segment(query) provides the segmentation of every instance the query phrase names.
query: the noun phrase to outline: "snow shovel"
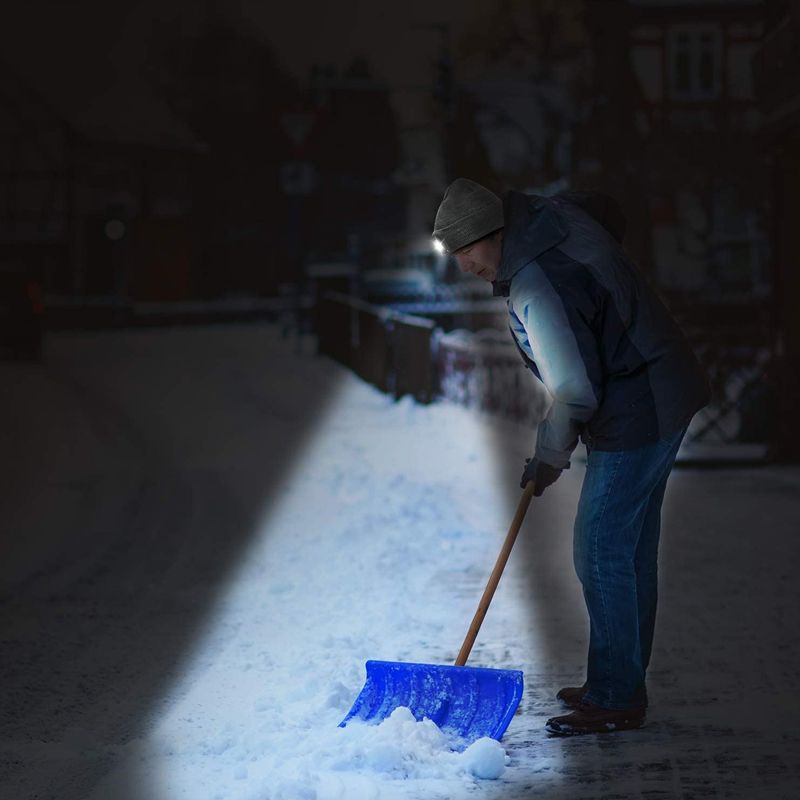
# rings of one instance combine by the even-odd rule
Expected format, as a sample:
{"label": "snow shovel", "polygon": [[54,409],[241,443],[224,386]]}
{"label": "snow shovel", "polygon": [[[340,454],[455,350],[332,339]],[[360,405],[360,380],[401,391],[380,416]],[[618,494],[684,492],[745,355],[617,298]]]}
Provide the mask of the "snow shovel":
{"label": "snow shovel", "polygon": [[523,673],[519,671],[464,666],[474,643],[510,554],[533,494],[534,482],[530,481],[526,486],[507,535],[454,666],[370,660],[366,662],[366,683],[339,727],[344,727],[351,718],[377,723],[386,718],[398,707],[408,706],[417,720],[430,719],[447,734],[459,740],[465,747],[483,736],[501,740],[520,702],[523,689]]}

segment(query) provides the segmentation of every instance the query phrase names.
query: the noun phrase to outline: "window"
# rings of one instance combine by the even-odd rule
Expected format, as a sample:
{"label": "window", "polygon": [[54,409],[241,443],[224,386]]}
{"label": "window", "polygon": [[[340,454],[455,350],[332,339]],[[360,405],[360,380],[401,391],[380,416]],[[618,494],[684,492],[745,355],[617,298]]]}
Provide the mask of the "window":
{"label": "window", "polygon": [[709,100],[719,97],[720,87],[721,59],[721,34],[719,28],[707,27],[683,27],[671,29],[669,34],[670,94],[674,100]]}

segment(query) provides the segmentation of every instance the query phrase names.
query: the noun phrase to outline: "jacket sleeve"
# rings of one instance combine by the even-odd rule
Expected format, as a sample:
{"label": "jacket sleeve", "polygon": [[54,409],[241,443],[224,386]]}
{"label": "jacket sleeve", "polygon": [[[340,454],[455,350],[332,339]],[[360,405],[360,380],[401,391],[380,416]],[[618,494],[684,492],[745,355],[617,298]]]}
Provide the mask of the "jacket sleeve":
{"label": "jacket sleeve", "polygon": [[[512,339],[521,358],[526,368],[532,371],[535,376],[541,381],[541,377],[539,373],[538,368],[533,360],[525,351],[520,344],[518,336],[515,333],[513,323],[509,327],[512,337]],[[527,334],[525,334],[525,338],[527,341]]]}
{"label": "jacket sleeve", "polygon": [[[538,460],[558,468],[567,468],[582,429],[596,412],[602,398],[602,369],[596,338],[587,318],[586,297],[580,296],[580,290],[561,285],[556,289],[537,263],[533,260],[515,275],[511,285],[509,311],[513,321],[514,316],[523,328],[527,341],[519,343],[524,349],[528,349],[539,370],[539,374],[553,401],[546,417],[539,425],[535,455]],[[514,331],[518,341],[523,332]]]}
{"label": "jacket sleeve", "polygon": [[526,367],[531,370],[540,383],[542,379],[537,366],[533,358],[529,342],[527,333],[524,326],[514,311],[511,303],[509,299],[508,303],[509,319],[509,328],[514,344]]}

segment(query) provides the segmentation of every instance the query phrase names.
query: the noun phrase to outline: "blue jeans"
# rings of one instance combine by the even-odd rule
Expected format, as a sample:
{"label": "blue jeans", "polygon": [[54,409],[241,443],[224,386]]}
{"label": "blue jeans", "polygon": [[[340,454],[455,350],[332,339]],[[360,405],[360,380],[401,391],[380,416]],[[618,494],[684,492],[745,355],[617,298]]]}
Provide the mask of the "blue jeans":
{"label": "blue jeans", "polygon": [[657,602],[657,558],[660,529],[660,512],[668,478],[686,428],[673,435],[638,449],[613,452],[590,450],[574,528],[574,565],[582,586],[590,623],[586,700],[606,708],[621,709],[642,706],[645,699],[645,676],[651,654]]}

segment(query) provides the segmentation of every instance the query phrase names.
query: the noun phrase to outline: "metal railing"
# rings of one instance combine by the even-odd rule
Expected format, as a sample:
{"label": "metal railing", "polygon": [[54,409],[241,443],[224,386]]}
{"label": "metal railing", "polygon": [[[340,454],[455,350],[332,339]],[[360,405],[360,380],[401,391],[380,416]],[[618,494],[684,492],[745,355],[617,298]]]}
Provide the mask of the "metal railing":
{"label": "metal railing", "polygon": [[[440,398],[533,427],[545,417],[552,398],[542,384],[524,368],[508,332],[488,329],[475,332],[458,329],[446,334],[430,319],[400,313],[339,293],[327,293],[319,304],[316,315],[319,351],[334,358],[380,389],[397,397],[410,394],[423,403]],[[690,338],[694,349],[707,372],[712,388],[712,401],[694,417],[685,441],[696,445],[767,444],[774,435],[775,411],[775,391],[769,374],[775,363],[774,352],[763,337],[748,336],[740,330],[737,336],[695,331]]]}

